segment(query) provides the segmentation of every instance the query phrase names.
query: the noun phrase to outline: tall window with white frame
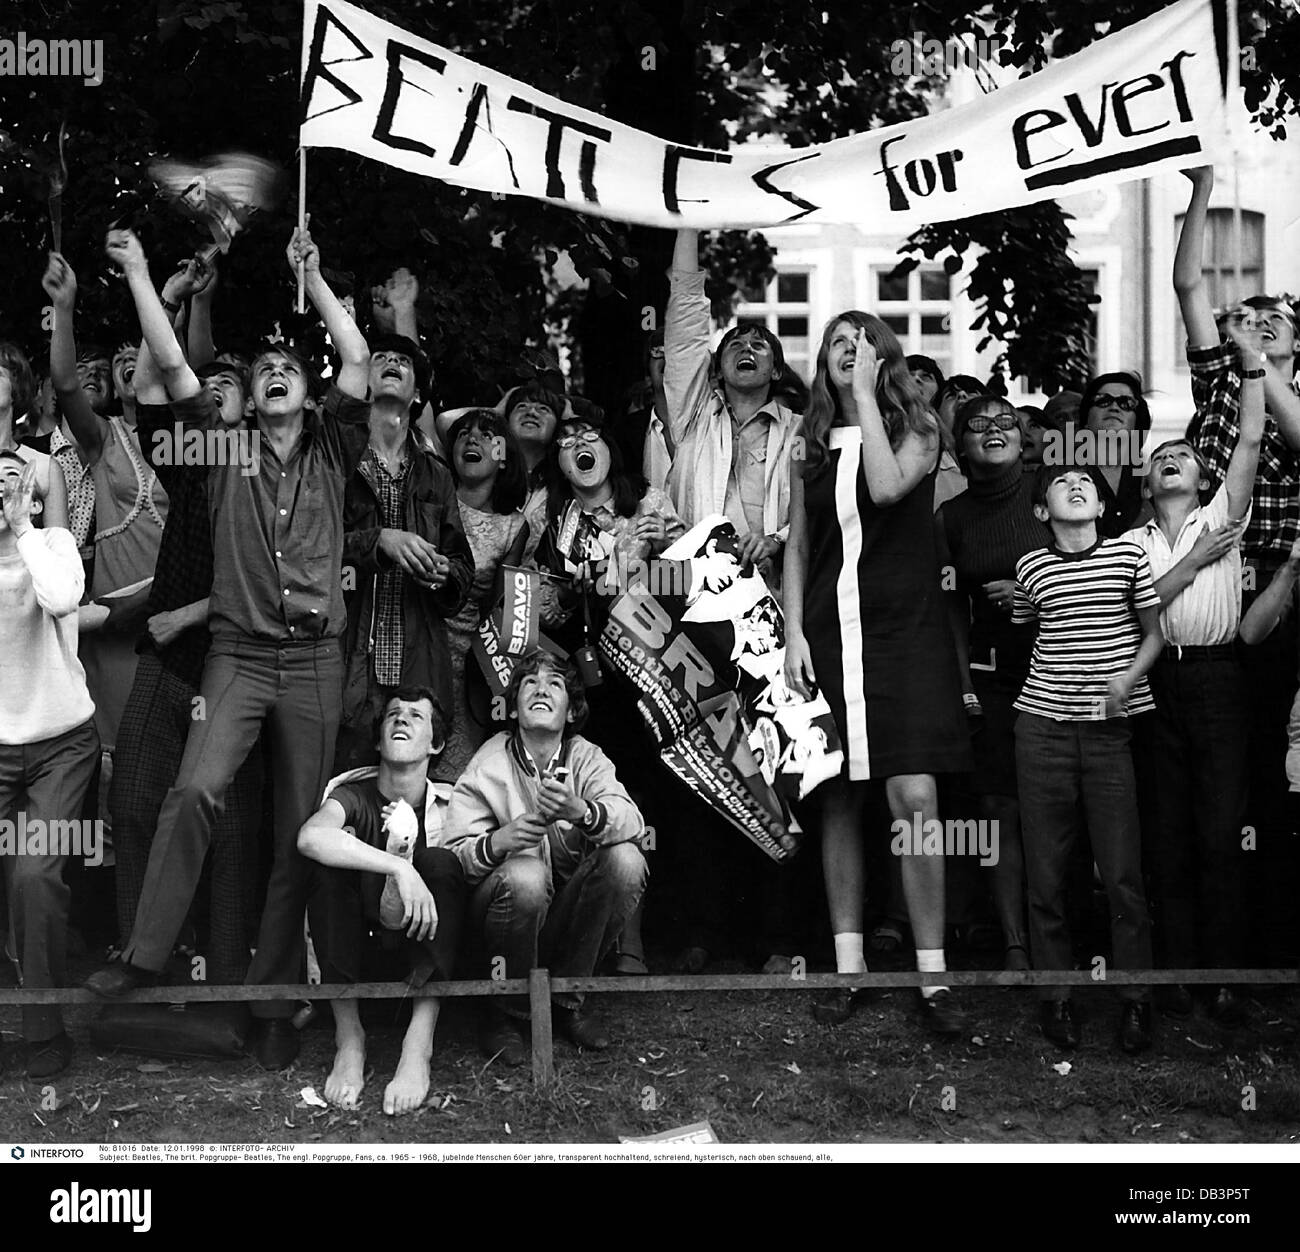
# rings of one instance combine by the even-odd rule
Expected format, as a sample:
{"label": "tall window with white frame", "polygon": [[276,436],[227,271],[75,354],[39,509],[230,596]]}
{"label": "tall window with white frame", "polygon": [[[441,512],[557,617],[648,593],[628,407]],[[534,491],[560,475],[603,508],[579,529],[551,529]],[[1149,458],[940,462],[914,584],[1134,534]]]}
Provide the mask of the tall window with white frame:
{"label": "tall window with white frame", "polygon": [[953,371],[952,299],[952,278],[941,266],[921,265],[905,275],[894,276],[891,266],[871,266],[871,287],[869,307],[896,333],[906,354],[918,353],[931,357],[947,375]]}
{"label": "tall window with white frame", "polygon": [[813,349],[810,345],[811,290],[812,270],[809,266],[779,267],[775,277],[765,285],[742,289],[742,299],[737,311],[738,325],[763,325],[780,338],[788,367],[801,376],[806,383],[811,378]]}
{"label": "tall window with white frame", "polygon": [[[1208,209],[1202,270],[1210,302],[1215,309],[1223,308],[1264,290],[1264,246],[1265,214],[1253,211],[1241,211],[1240,281],[1237,277],[1238,265],[1236,235],[1233,210],[1227,208]],[[1176,314],[1175,358],[1181,369],[1186,369],[1185,355],[1186,331],[1180,314]],[[1175,239],[1181,236],[1183,217],[1180,213],[1175,220]]]}

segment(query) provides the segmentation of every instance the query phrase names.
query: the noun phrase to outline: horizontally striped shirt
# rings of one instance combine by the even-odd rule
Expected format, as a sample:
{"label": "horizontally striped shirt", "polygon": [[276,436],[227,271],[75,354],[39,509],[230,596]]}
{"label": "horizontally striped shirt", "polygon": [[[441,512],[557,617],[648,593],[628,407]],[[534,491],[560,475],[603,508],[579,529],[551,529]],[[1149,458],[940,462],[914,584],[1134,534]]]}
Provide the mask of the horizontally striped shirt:
{"label": "horizontally striped shirt", "polygon": [[[1018,624],[1038,620],[1039,626],[1028,678],[1014,706],[1017,710],[1061,721],[1105,720],[1108,682],[1131,666],[1143,636],[1136,610],[1159,607],[1147,557],[1139,544],[1124,538],[1105,540],[1080,553],[1064,553],[1053,547],[1026,554],[1017,563],[1012,621]],[[1151,711],[1155,705],[1145,676],[1134,685],[1126,711],[1128,715]]]}

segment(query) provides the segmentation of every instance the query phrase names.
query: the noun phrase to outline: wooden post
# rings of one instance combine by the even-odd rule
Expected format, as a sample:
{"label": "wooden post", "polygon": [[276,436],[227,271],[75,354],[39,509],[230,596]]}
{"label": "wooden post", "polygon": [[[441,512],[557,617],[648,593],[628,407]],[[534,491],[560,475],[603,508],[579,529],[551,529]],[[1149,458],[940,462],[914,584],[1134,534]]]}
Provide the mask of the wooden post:
{"label": "wooden post", "polygon": [[[306,228],[306,211],[305,207],[306,191],[306,148],[299,148],[298,212],[298,226],[301,230]],[[301,260],[298,265],[298,287],[296,312],[302,315],[305,311],[305,267]]]}
{"label": "wooden post", "polygon": [[551,1003],[551,989],[548,969],[532,969],[529,975],[529,991],[532,1045],[532,1068],[534,1084],[539,1087],[549,1084],[553,1079],[553,1045]]}

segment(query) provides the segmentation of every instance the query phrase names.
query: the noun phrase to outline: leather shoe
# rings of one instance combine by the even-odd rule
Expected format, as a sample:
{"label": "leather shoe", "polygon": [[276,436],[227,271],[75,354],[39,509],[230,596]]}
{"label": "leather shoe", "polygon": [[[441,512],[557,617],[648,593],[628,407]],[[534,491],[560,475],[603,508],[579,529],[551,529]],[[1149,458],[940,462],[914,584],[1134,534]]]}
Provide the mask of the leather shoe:
{"label": "leather shoe", "polygon": [[815,1002],[812,1009],[813,1019],[822,1025],[839,1026],[849,1019],[854,1009],[870,1003],[872,996],[869,988],[854,989],[838,987],[830,990],[826,995]]}
{"label": "leather shoe", "polygon": [[1234,1025],[1242,1023],[1245,1016],[1245,1005],[1233,988],[1226,986],[1218,988],[1210,1005],[1210,1014],[1213,1019],[1223,1025]]}
{"label": "leather shoe", "polygon": [[156,985],[160,974],[133,965],[120,959],[108,965],[93,974],[86,980],[84,987],[102,998],[119,999],[138,989]]}
{"label": "leather shoe", "polygon": [[941,988],[928,997],[919,994],[921,1013],[927,1027],[932,1033],[943,1036],[957,1036],[964,1032],[967,1022],[966,1014],[949,989]]}
{"label": "leather shoe", "polygon": [[499,1059],[502,1064],[514,1068],[522,1067],[527,1062],[527,1053],[516,1022],[498,1009],[487,1010],[480,1030],[479,1041],[482,1052],[491,1059]]}
{"label": "leather shoe", "polygon": [[1080,1030],[1071,999],[1045,1001],[1039,1006],[1040,1028],[1045,1038],[1060,1048],[1069,1049],[1077,1048],[1080,1042]]}
{"label": "leather shoe", "polygon": [[1139,1053],[1150,1048],[1152,1044],[1151,1025],[1151,1009],[1149,1004],[1130,1001],[1123,1006],[1120,1023],[1120,1044],[1123,1051],[1130,1055]]}
{"label": "leather shoe", "polygon": [[61,1073],[70,1066],[73,1049],[72,1039],[64,1031],[49,1039],[38,1041],[20,1040],[0,1045],[0,1077],[24,1070],[28,1079],[42,1081]]}
{"label": "leather shoe", "polygon": [[1187,986],[1180,984],[1167,984],[1156,988],[1156,999],[1162,1013],[1168,1016],[1179,1018],[1185,1018],[1192,1015],[1194,1004],[1192,995]]}
{"label": "leather shoe", "polygon": [[553,1009],[555,1020],[560,1032],[578,1048],[602,1051],[610,1047],[611,1039],[597,1019],[582,1016],[581,1010],[555,1005]]}
{"label": "leather shoe", "polygon": [[254,1056],[260,1066],[268,1070],[281,1070],[286,1068],[298,1058],[300,1047],[300,1037],[290,1018],[269,1018],[255,1025]]}

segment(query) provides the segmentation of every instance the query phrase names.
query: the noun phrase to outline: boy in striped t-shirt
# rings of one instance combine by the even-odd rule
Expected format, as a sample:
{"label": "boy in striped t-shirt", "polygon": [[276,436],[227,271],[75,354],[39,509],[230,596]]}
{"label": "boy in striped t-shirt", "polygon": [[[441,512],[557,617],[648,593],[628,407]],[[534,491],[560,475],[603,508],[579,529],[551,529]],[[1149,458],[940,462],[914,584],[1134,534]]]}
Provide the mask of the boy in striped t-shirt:
{"label": "boy in striped t-shirt", "polygon": [[[1098,540],[1097,521],[1105,509],[1092,470],[1066,465],[1044,465],[1036,483],[1034,513],[1052,531],[1052,544],[1022,557],[1017,564],[1012,622],[1039,622],[1029,675],[1017,700],[1016,755],[1028,891],[1032,960],[1037,969],[1065,970],[1072,965],[1072,947],[1066,915],[1065,882],[1070,852],[1080,832],[1080,802],[1109,901],[1113,960],[1117,968],[1151,968],[1151,929],[1142,879],[1140,837],[1128,717],[1155,708],[1145,676],[1162,650],[1159,603],[1145,552],[1130,539]],[[1044,1035],[1059,1046],[1073,1049],[1079,1043],[1078,1025],[1067,989],[1043,986],[1039,1018]],[[1121,1047],[1132,1054],[1151,1046],[1149,988],[1122,987]]]}

